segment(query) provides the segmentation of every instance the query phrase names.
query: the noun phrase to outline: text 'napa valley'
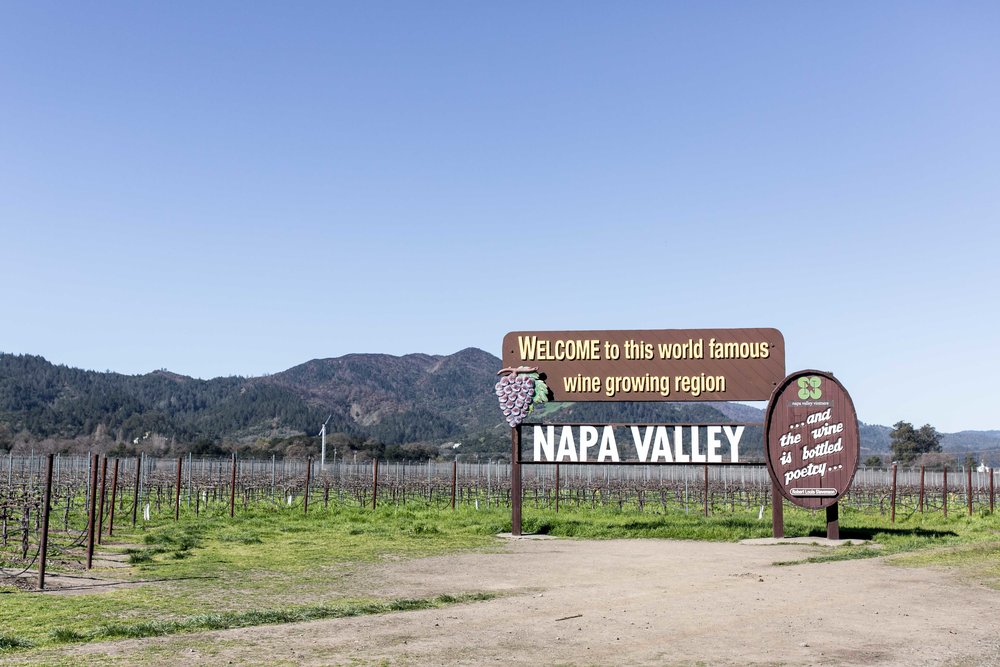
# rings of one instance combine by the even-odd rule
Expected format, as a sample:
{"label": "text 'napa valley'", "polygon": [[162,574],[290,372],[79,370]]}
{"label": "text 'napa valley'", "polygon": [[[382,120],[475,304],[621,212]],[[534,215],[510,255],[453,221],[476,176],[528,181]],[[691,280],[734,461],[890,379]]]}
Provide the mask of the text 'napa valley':
{"label": "text 'napa valley'", "polygon": [[[740,442],[747,427],[740,425],[667,425],[618,427],[612,426],[534,425],[532,430],[533,448],[533,462],[578,462],[614,463],[626,460],[644,463],[739,463]],[[628,430],[623,442],[616,434],[616,430]]]}

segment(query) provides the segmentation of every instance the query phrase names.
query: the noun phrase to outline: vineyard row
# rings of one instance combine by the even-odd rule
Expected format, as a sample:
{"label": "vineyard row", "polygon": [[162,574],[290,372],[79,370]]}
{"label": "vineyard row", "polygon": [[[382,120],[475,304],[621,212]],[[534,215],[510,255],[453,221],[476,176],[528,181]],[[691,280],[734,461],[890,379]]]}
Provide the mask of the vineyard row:
{"label": "vineyard row", "polygon": [[[410,503],[443,507],[509,508],[511,504],[511,467],[509,462],[349,462],[341,460],[325,465],[313,460],[206,459],[138,457],[111,459],[94,456],[10,456],[0,459],[0,579],[18,576],[32,568],[38,569],[41,588],[46,557],[54,557],[61,567],[90,568],[94,547],[125,521],[131,526],[184,513],[227,512],[231,515],[257,507],[290,508],[307,513],[311,507],[402,505]],[[771,483],[765,466],[631,465],[522,465],[522,502],[525,507],[559,511],[560,507],[611,507],[624,511],[710,513],[758,510],[760,517],[771,501]],[[993,512],[995,503],[994,470],[859,469],[849,493],[840,500],[841,506],[890,516],[920,512]],[[46,488],[49,494],[49,514],[44,513]]]}

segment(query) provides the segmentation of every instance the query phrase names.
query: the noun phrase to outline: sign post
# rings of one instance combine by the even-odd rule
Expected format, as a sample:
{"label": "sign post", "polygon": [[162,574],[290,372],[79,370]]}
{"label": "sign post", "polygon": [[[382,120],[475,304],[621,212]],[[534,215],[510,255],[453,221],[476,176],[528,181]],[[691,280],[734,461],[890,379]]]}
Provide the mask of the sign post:
{"label": "sign post", "polygon": [[522,487],[520,463],[521,429],[520,425],[512,427],[512,448],[511,471],[511,499],[512,521],[512,535],[516,537],[521,535],[522,527]]}

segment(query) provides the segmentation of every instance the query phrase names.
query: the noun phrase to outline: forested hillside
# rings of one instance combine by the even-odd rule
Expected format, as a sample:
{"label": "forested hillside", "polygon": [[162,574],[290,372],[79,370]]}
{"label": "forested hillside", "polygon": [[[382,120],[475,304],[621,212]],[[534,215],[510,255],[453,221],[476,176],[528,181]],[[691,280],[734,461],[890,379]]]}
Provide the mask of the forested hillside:
{"label": "forested hillside", "polygon": [[18,437],[69,441],[90,438],[98,442],[133,443],[154,434],[184,443],[242,437],[265,431],[284,435],[302,432],[318,421],[320,410],[308,404],[288,388],[238,377],[198,380],[162,371],[137,376],[87,371],[54,365],[37,356],[2,354],[0,358],[0,447]]}
{"label": "forested hillside", "polygon": [[[330,448],[392,458],[438,456],[444,443],[461,442],[463,452],[497,455],[509,451],[509,434],[492,389],[502,360],[484,351],[470,347],[451,355],[412,355],[352,354],[336,358],[316,359],[272,375],[252,378],[230,377],[200,380],[160,370],[142,375],[87,371],[53,364],[38,356],[0,354],[0,451],[17,447],[57,450],[144,451],[161,455],[183,453],[218,455],[235,450],[257,454],[306,455],[318,452],[320,426],[326,419]],[[573,422],[762,422],[764,414],[757,408],[735,403],[548,403],[528,419]],[[966,432],[944,435],[945,450],[976,451],[1000,447],[999,432]],[[887,453],[889,427],[861,424],[863,453]]]}
{"label": "forested hillside", "polygon": [[[8,449],[18,443],[60,449],[153,449],[159,453],[191,450],[208,453],[241,448],[279,450],[288,445],[313,448],[320,425],[327,420],[331,443],[383,455],[388,447],[414,444],[435,445],[450,439],[489,448],[505,441],[506,433],[491,390],[501,360],[481,350],[467,349],[452,355],[357,355],[311,361],[274,375],[254,378],[233,377],[199,380],[161,370],[142,375],[87,371],[51,364],[40,356],[0,354],[0,448]],[[437,453],[435,448],[423,448],[419,454]]]}

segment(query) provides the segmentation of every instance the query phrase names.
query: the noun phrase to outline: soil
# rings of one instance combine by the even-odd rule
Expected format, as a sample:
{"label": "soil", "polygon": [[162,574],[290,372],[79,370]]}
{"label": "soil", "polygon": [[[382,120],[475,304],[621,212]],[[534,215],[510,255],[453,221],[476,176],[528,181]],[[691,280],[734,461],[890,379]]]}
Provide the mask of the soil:
{"label": "soil", "polygon": [[78,656],[82,664],[101,658],[131,663],[155,657],[160,664],[443,665],[887,665],[1000,665],[997,613],[1000,591],[963,581],[946,568],[904,568],[876,559],[778,566],[775,561],[801,560],[825,548],[800,544],[765,545],[655,540],[584,541],[555,539],[514,539],[497,553],[470,553],[380,564],[352,576],[354,593],[393,598],[490,591],[499,595],[493,600],[412,612],[72,646],[59,651],[59,657]]}
{"label": "soil", "polygon": [[[141,580],[120,579],[112,574],[116,571],[123,572],[130,572],[129,558],[126,554],[117,552],[95,551],[93,558],[93,566],[97,572],[96,576],[86,570],[82,561],[74,559],[52,559],[45,578],[45,593],[52,595],[80,595],[144,584]],[[25,591],[37,592],[37,570],[26,570],[18,576],[2,581]],[[52,573],[52,565],[59,567],[60,573]],[[120,549],[134,545],[119,545]]]}

